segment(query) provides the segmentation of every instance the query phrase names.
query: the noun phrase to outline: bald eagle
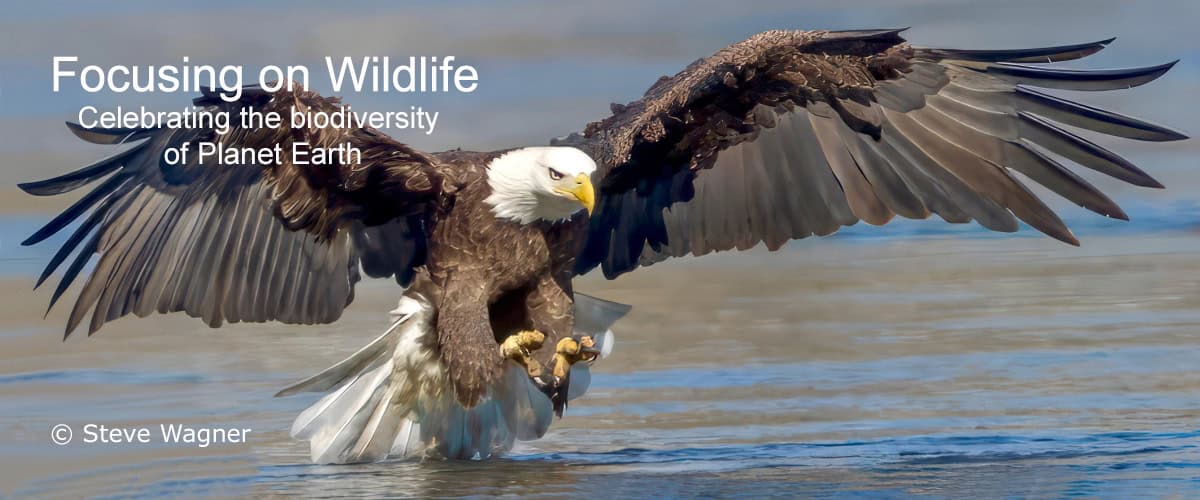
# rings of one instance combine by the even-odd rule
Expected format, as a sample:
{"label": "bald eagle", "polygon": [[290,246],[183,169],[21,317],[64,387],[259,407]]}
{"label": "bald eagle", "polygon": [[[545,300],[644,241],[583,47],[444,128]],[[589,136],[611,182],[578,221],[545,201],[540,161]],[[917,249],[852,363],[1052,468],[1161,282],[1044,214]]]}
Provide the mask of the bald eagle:
{"label": "bald eagle", "polygon": [[[1019,220],[1064,243],[1079,244],[1060,218],[1024,185],[1014,171],[1100,216],[1128,219],[1116,203],[1060,162],[1060,158],[1138,186],[1162,186],[1133,164],[1063,126],[1145,141],[1171,141],[1186,138],[1174,130],[1053,96],[1036,89],[1107,90],[1138,86],[1162,76],[1174,63],[1142,68],[1089,71],[1039,65],[1086,57],[1112,41],[1023,50],[954,50],[910,46],[895,29],[851,31],[770,31],[735,44],[654,83],[640,100],[611,107],[612,115],[548,145],[489,152],[420,152],[371,128],[185,129],[87,129],[67,124],[84,141],[128,147],[78,171],[19,186],[34,196],[58,195],[97,182],[95,187],[23,243],[35,244],[71,225],[76,226],[38,280],[39,286],[75,253],[53,293],[51,307],[98,254],[66,322],[68,336],[90,314],[89,335],[120,316],[182,311],[215,327],[227,322],[331,323],[353,299],[360,276],[394,278],[404,289],[389,329],[357,354],[281,392],[329,392],[296,419],[292,435],[309,441],[313,461],[339,463],[379,460],[391,456],[489,457],[509,449],[516,439],[537,439],[587,385],[587,365],[611,346],[610,326],[628,307],[574,293],[572,279],[598,267],[608,279],[668,258],[765,245],[773,251],[791,239],[829,234],[860,221],[879,226],[896,217],[977,223],[993,231],[1016,232]],[[270,165],[168,164],[161,159],[166,148],[211,141],[231,148],[353,145],[362,156],[330,165],[299,165],[286,160]],[[338,111],[341,102],[300,88],[272,92],[249,87],[235,103],[206,93],[194,103],[215,111]]]}

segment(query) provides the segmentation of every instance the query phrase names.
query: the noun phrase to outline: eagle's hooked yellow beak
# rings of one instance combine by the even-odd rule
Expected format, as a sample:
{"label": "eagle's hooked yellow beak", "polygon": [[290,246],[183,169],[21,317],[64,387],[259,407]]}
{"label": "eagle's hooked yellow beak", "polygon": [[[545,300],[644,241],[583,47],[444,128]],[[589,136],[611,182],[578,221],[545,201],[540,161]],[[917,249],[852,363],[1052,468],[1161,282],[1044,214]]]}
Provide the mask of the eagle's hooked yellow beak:
{"label": "eagle's hooked yellow beak", "polygon": [[575,184],[573,188],[569,189],[560,189],[559,191],[567,195],[574,197],[585,208],[589,215],[593,212],[595,200],[594,189],[589,176],[581,173],[575,177]]}

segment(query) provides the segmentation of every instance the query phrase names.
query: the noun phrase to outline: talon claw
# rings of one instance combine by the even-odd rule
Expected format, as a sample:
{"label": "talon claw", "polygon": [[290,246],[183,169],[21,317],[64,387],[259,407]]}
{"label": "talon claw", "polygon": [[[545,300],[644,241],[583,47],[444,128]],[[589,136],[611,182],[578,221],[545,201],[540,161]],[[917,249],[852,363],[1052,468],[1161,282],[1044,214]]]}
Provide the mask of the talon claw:
{"label": "talon claw", "polygon": [[592,337],[588,336],[582,336],[579,340],[580,350],[579,348],[580,360],[590,363],[596,360],[601,353]]}

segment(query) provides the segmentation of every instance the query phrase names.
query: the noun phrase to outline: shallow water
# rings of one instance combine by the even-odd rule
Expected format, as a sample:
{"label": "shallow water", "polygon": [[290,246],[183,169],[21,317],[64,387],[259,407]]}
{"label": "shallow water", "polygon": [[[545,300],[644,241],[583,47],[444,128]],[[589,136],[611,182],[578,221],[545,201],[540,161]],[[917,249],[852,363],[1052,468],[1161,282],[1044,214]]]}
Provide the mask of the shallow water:
{"label": "shallow water", "polygon": [[[16,496],[247,495],[548,496],[926,496],[1195,496],[1200,490],[1200,286],[1200,233],[1150,224],[1145,232],[1116,231],[1103,224],[1079,230],[1085,247],[1071,248],[1042,238],[986,236],[977,231],[949,238],[899,227],[890,238],[852,231],[831,239],[797,242],[776,255],[758,251],[668,263],[609,282],[586,277],[579,289],[637,307],[619,326],[615,354],[594,367],[592,388],[542,440],[520,444],[509,458],[482,462],[400,462],[347,466],[310,466],[306,447],[286,436],[290,420],[316,396],[272,399],[274,391],[343,357],[377,334],[397,291],[386,282],[368,283],[343,321],[328,326],[235,325],[216,330],[176,316],[117,321],[95,337],[60,342],[61,311],[40,319],[46,293],[27,293],[29,278],[16,276],[0,284],[8,295],[3,312],[0,445],[4,492]],[[78,430],[87,422],[127,427],[172,423],[252,429],[247,444],[181,445],[50,444],[50,428],[61,422]]]}

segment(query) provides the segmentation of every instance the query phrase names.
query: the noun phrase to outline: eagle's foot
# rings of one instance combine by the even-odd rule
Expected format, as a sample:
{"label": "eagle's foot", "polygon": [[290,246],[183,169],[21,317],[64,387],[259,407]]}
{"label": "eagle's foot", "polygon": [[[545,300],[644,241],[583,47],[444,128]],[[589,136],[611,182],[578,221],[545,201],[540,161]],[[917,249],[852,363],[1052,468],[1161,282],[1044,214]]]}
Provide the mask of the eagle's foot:
{"label": "eagle's foot", "polygon": [[501,356],[506,359],[511,359],[526,368],[528,375],[536,380],[543,375],[542,365],[530,354],[542,346],[546,336],[537,330],[524,330],[511,335],[504,340],[499,347]]}
{"label": "eagle's foot", "polygon": [[555,360],[553,373],[558,379],[563,380],[569,375],[571,365],[581,361],[590,362],[596,359],[599,354],[594,340],[589,336],[582,336],[577,338],[567,337],[560,340],[556,346]]}
{"label": "eagle's foot", "polygon": [[569,391],[571,366],[581,361],[591,362],[599,356],[600,352],[596,347],[595,341],[589,336],[582,336],[577,338],[567,337],[560,340],[556,345],[552,374],[544,380],[537,378],[532,379],[552,402],[554,413],[561,418],[566,408]]}

